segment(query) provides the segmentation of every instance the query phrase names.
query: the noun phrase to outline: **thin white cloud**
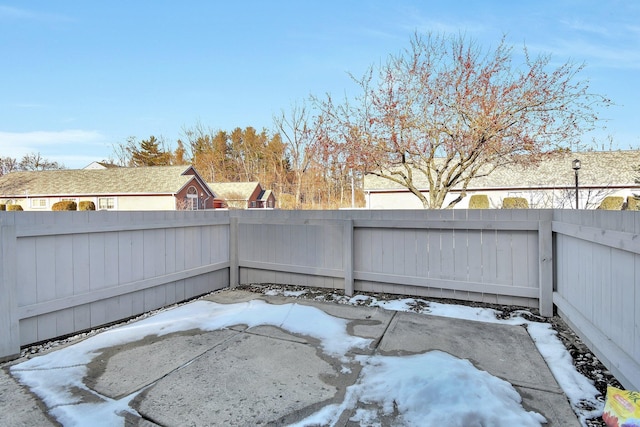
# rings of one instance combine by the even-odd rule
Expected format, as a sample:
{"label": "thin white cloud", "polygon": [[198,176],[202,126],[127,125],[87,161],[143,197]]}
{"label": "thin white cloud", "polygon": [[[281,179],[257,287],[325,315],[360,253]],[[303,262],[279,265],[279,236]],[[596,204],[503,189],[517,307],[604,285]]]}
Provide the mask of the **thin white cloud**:
{"label": "thin white cloud", "polygon": [[420,9],[413,7],[404,8],[403,13],[406,18],[406,22],[402,26],[405,31],[424,33],[458,34],[462,33],[467,34],[476,34],[483,33],[490,29],[486,24],[475,21],[471,21],[464,19],[449,19],[445,18],[435,19],[425,17]]}
{"label": "thin white cloud", "polygon": [[568,21],[564,20],[560,22],[571,30],[593,34],[608,37],[612,35],[609,28],[603,25],[595,24],[588,23],[581,20],[573,19],[575,20]]}
{"label": "thin white cloud", "polygon": [[24,155],[32,153],[39,153],[46,159],[57,162],[71,168],[83,167],[95,160],[105,160],[108,156],[109,150],[108,137],[97,131],[91,131],[72,129],[60,131],[0,132],[0,157],[8,157],[20,160]]}
{"label": "thin white cloud", "polygon": [[429,33],[456,34],[464,33],[465,34],[471,34],[482,33],[486,31],[488,28],[480,24],[467,22],[452,22],[433,20],[422,20],[414,26],[414,30],[420,33]]}
{"label": "thin white cloud", "polygon": [[69,130],[57,131],[9,132],[4,132],[0,131],[0,148],[7,147],[13,145],[18,145],[41,146],[80,143],[100,142],[105,140],[104,135],[97,131],[89,131],[74,129]]}
{"label": "thin white cloud", "polygon": [[69,22],[73,20],[69,17],[64,15],[51,13],[35,12],[31,10],[1,5],[0,6],[0,20],[25,20],[45,22]]}
{"label": "thin white cloud", "polygon": [[591,41],[575,39],[561,39],[552,44],[526,44],[531,52],[551,53],[556,59],[565,58],[570,58],[579,62],[584,61],[590,66],[604,67],[622,69],[640,69],[640,50],[623,47],[613,44],[604,44]]}

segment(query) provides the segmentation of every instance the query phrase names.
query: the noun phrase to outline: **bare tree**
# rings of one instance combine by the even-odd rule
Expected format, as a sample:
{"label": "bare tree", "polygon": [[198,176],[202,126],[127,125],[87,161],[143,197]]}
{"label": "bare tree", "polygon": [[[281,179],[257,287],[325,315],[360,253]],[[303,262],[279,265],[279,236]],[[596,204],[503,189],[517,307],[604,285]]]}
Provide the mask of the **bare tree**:
{"label": "bare tree", "polygon": [[51,161],[42,157],[40,153],[31,153],[24,155],[18,165],[18,170],[31,171],[53,170],[60,169],[65,169],[64,165],[58,163],[54,161]]}
{"label": "bare tree", "polygon": [[[549,55],[531,58],[525,47],[523,64],[513,65],[512,49],[503,39],[495,49],[483,52],[474,41],[463,36],[453,37],[430,35],[423,37],[415,35],[408,50],[389,58],[386,63],[376,68],[372,67],[362,79],[357,80],[362,94],[354,100],[335,105],[330,97],[316,103],[330,124],[332,143],[323,146],[345,153],[344,158],[351,166],[402,185],[419,198],[425,208],[442,208],[451,188],[461,188],[460,195],[445,206],[452,207],[465,197],[467,187],[473,178],[487,175],[508,164],[526,164],[538,162],[542,154],[577,141],[583,132],[592,128],[597,119],[593,108],[611,104],[606,98],[589,93],[587,81],[576,79],[584,66],[568,62],[554,68]],[[419,182],[428,187],[428,194],[423,194]]]}
{"label": "bare tree", "polygon": [[132,166],[132,155],[133,151],[137,148],[137,140],[133,135],[127,138],[125,143],[114,144],[112,147],[113,155],[113,163],[123,167],[128,167]]}
{"label": "bare tree", "polygon": [[17,160],[15,158],[5,157],[0,157],[0,176],[10,173],[19,169]]}
{"label": "bare tree", "polygon": [[280,133],[287,148],[286,153],[290,160],[291,166],[294,176],[294,190],[295,194],[296,208],[300,208],[302,201],[302,187],[303,177],[311,164],[315,153],[320,135],[320,128],[317,122],[313,121],[318,119],[312,117],[306,103],[293,104],[288,112],[282,111],[280,115],[274,117],[275,130]]}

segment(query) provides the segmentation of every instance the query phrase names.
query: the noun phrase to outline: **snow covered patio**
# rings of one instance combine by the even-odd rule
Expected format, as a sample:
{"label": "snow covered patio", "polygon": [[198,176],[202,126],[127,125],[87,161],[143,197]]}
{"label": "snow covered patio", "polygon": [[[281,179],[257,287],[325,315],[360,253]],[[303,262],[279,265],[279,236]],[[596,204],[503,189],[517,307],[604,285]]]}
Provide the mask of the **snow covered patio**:
{"label": "snow covered patio", "polygon": [[[98,334],[48,353],[14,362],[7,372],[41,399],[50,417],[65,425],[137,425],[141,426],[228,425],[309,425],[372,426],[403,425],[580,426],[569,402],[578,408],[580,399],[598,407],[587,380],[572,369],[571,360],[548,323],[531,322],[519,316],[499,321],[492,310],[431,303],[427,315],[404,311],[417,300],[386,302],[367,301],[367,306],[320,302],[309,299],[295,299],[285,291],[265,295],[239,290],[223,290],[204,298]],[[34,400],[3,375],[0,383],[4,396],[23,394],[22,398],[0,399],[0,421],[5,425],[42,424],[43,414]],[[369,297],[356,296],[351,303],[356,303]],[[594,414],[581,413],[581,419]]]}

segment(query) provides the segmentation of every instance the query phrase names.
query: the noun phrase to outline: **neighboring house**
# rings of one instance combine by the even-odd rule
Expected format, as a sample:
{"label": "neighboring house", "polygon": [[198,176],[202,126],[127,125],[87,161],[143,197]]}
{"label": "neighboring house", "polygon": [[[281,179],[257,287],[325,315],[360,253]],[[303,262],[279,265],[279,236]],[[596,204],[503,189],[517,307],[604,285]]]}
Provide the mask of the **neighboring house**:
{"label": "neighboring house", "polygon": [[84,169],[88,170],[93,169],[103,169],[119,167],[119,166],[112,163],[94,161],[82,169]]}
{"label": "neighboring house", "polygon": [[264,190],[259,182],[222,182],[218,183],[206,183],[215,193],[218,197],[224,200],[226,207],[233,209],[270,208],[275,208],[276,201],[275,196],[271,190]]}
{"label": "neighboring house", "polygon": [[[496,170],[487,176],[473,179],[468,186],[465,197],[454,208],[467,208],[470,196],[474,194],[485,194],[489,196],[491,207],[500,208],[505,197],[525,197],[531,208],[575,208],[575,173],[572,167],[572,160],[579,159],[582,165],[578,172],[579,208],[597,208],[602,200],[607,196],[622,196],[626,199],[630,195],[640,193],[640,185],[634,182],[640,175],[635,169],[640,166],[640,149],[631,151],[620,151],[561,153],[550,156],[536,166],[525,167],[516,165]],[[364,179],[364,190],[367,209],[423,209],[422,202],[405,188],[389,180],[368,174]],[[414,176],[421,191],[427,196],[429,186],[423,174],[417,172]],[[460,187],[455,187],[446,198],[443,207],[460,195]]]}
{"label": "neighboring house", "polygon": [[0,203],[11,204],[20,204],[25,211],[37,211],[50,210],[53,204],[61,200],[86,201],[94,201],[97,210],[118,210],[122,211],[143,210],[193,210],[213,208],[215,195],[192,166],[123,167],[70,170],[15,172],[0,177]]}

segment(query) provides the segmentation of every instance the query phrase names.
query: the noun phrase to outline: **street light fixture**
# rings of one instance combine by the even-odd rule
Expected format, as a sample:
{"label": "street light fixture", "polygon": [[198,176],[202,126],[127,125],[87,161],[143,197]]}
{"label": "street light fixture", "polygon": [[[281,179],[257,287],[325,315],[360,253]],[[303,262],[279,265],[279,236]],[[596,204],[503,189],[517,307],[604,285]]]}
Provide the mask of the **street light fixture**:
{"label": "street light fixture", "polygon": [[572,162],[572,167],[575,173],[575,195],[576,207],[574,208],[578,209],[579,207],[579,185],[578,172],[581,167],[581,163],[579,159],[574,159]]}

